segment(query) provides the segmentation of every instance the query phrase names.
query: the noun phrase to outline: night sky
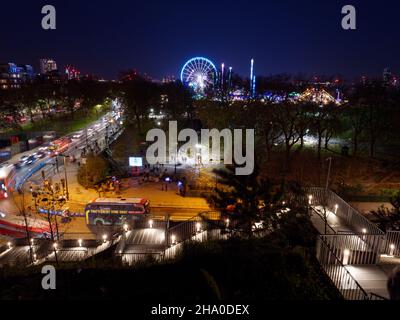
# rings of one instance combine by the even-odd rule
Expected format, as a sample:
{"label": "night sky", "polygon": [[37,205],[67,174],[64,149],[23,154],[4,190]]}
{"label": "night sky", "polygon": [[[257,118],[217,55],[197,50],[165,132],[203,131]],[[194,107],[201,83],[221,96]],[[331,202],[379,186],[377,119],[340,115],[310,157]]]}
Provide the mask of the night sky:
{"label": "night sky", "polygon": [[[126,0],[92,1],[84,0],[14,0],[2,2],[0,6],[0,62],[15,62],[19,64],[32,64],[37,70],[39,57],[55,58],[59,65],[71,64],[77,67],[84,73],[93,73],[109,79],[117,77],[119,71],[133,68],[157,78],[167,75],[179,75],[180,68],[188,58],[200,55],[208,57],[217,64],[224,63],[243,75],[247,75],[251,58],[255,59],[257,74],[269,75],[278,73],[339,74],[349,77],[364,75],[380,75],[384,67],[389,66],[394,73],[400,73],[399,1],[345,0],[281,0],[245,1],[205,0],[199,1],[185,0]],[[41,28],[41,7],[46,4],[53,4],[57,10],[57,31],[46,31]],[[341,27],[341,7],[347,4],[353,4],[357,10],[357,31],[344,31]]]}

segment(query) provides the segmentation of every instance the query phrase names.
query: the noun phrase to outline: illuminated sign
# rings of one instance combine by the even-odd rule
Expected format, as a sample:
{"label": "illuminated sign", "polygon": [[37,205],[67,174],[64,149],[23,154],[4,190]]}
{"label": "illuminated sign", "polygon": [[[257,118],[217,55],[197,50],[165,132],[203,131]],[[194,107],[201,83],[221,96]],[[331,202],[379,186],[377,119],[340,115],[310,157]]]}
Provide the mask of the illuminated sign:
{"label": "illuminated sign", "polygon": [[141,157],[129,157],[129,166],[132,167],[142,167],[143,165],[143,158]]}

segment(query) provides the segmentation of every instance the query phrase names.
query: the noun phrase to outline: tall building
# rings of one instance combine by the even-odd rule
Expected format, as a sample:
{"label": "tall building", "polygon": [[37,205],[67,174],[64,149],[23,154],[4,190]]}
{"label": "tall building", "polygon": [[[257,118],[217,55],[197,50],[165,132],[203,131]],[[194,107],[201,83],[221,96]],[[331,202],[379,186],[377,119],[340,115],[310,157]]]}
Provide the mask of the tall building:
{"label": "tall building", "polygon": [[80,78],[81,74],[81,72],[76,68],[70,65],[69,65],[65,67],[65,73],[67,77],[68,80],[75,80]]}
{"label": "tall building", "polygon": [[171,83],[176,81],[175,76],[171,75],[173,76],[167,76],[162,79],[162,83],[166,84],[167,83]]}
{"label": "tall building", "polygon": [[42,75],[58,70],[56,61],[52,59],[40,59],[40,71]]}
{"label": "tall building", "polygon": [[391,83],[392,79],[392,74],[390,69],[389,68],[385,68],[383,72],[383,80],[384,84],[389,85]]}
{"label": "tall building", "polygon": [[34,74],[33,67],[29,65],[18,66],[14,63],[0,63],[0,89],[13,89],[20,88],[22,83],[33,80]]}

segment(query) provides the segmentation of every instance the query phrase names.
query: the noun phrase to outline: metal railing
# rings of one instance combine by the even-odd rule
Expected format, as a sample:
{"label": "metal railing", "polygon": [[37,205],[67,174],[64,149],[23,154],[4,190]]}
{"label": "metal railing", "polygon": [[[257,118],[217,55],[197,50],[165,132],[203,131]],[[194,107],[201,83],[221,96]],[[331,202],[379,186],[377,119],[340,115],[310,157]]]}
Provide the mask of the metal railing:
{"label": "metal railing", "polygon": [[219,219],[219,213],[213,212],[204,212],[204,213],[197,215],[186,221],[174,227],[168,229],[166,242],[168,247],[191,238],[196,235],[206,230],[213,228],[218,228],[221,226],[221,222]]}
{"label": "metal railing", "polygon": [[384,254],[392,256],[400,256],[400,231],[387,231],[386,234],[385,239],[382,243],[381,253]]}
{"label": "metal railing", "polygon": [[312,196],[311,201],[311,205],[316,206],[326,206],[327,209],[333,212],[346,223],[347,226],[351,228],[353,232],[357,234],[360,233],[376,235],[384,235],[384,232],[381,230],[345,201],[335,193],[329,189],[327,194],[325,194],[325,190],[323,188],[315,187],[310,187],[305,189],[307,196]]}
{"label": "metal railing", "polygon": [[[320,235],[319,238],[323,240],[317,243],[317,249],[322,246],[327,245],[328,247],[343,264],[347,265],[362,265],[375,264],[379,263],[381,243],[383,237],[379,235],[364,235],[339,234],[335,235]],[[330,262],[328,260],[322,262]]]}
{"label": "metal railing", "polygon": [[323,269],[346,300],[369,300],[369,297],[367,293],[345,267],[342,262],[331,248],[322,236],[319,236],[317,242],[317,252],[316,256],[321,265]]}
{"label": "metal railing", "polygon": [[229,238],[229,234],[225,233],[220,229],[211,229],[209,230],[205,230],[193,235],[189,238],[181,242],[176,243],[165,250],[163,255],[163,259],[167,260],[176,258],[177,255],[183,251],[184,245],[194,241],[203,242],[213,240],[225,240]]}
{"label": "metal railing", "polygon": [[369,300],[374,301],[383,301],[390,300],[377,294],[371,292],[369,295]]}
{"label": "metal railing", "polygon": [[[330,232],[332,234],[336,234],[336,232],[329,224],[326,220],[328,219],[322,215],[319,211],[312,207],[311,208],[312,212],[318,216],[322,221],[322,222],[325,226],[326,223],[326,233]],[[324,231],[325,233],[325,230]]]}

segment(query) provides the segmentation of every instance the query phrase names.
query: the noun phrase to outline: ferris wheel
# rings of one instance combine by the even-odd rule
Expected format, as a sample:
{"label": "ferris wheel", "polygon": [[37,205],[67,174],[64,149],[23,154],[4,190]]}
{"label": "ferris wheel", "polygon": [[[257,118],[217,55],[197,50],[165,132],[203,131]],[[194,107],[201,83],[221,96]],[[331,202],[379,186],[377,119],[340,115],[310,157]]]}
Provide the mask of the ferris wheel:
{"label": "ferris wheel", "polygon": [[187,61],[183,67],[181,71],[181,79],[182,83],[191,87],[197,92],[204,92],[205,89],[214,85],[216,80],[217,74],[217,70],[215,66],[209,59],[202,57],[196,57]]}

